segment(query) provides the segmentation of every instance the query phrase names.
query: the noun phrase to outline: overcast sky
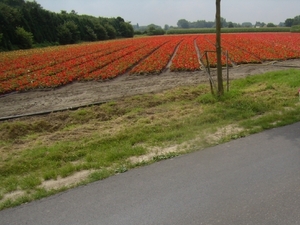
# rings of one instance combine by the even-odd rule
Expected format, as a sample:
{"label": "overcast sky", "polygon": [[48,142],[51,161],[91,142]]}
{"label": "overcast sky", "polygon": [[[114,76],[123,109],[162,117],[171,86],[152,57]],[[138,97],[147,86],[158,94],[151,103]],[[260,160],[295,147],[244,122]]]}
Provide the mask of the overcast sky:
{"label": "overcast sky", "polygon": [[[131,21],[132,24],[147,25],[152,23],[164,27],[165,23],[171,26],[176,26],[179,19],[185,19],[192,22],[199,20],[214,21],[215,17],[215,0],[36,0],[43,8],[55,12],[59,12],[63,10],[69,11],[74,10],[79,14],[85,14],[94,16],[109,17],[115,17],[119,16],[125,19],[125,21]],[[222,17],[229,21],[238,23],[249,22],[255,23],[257,21],[268,23],[270,22],[277,24],[284,21],[288,18],[293,18],[300,14],[300,0],[222,0],[221,3],[222,10],[221,11]]]}

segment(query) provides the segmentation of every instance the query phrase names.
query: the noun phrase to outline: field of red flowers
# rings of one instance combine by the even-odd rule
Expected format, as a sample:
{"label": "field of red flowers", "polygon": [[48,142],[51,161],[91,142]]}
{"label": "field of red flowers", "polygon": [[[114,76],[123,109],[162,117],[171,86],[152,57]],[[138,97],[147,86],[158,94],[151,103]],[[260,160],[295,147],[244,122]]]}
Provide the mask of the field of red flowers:
{"label": "field of red flowers", "polygon": [[[167,69],[171,71],[193,71],[200,70],[201,63],[205,64],[201,57],[205,51],[214,51],[215,49],[215,34],[207,34],[205,35],[186,35],[170,36],[148,37],[102,42],[84,44],[68,46],[63,46],[23,51],[0,53],[0,94],[3,94],[15,91],[23,91],[33,89],[55,87],[61,86],[75,81],[96,80],[106,80],[127,73],[132,75],[137,74],[158,74]],[[226,34],[222,35],[222,42],[223,52],[228,51],[231,65],[250,63],[259,63],[270,60],[285,60],[289,59],[300,58],[300,34],[294,33],[249,33],[247,34]],[[208,53],[209,62],[211,66],[216,66],[216,54],[213,52]],[[225,55],[222,62],[225,64]]]}

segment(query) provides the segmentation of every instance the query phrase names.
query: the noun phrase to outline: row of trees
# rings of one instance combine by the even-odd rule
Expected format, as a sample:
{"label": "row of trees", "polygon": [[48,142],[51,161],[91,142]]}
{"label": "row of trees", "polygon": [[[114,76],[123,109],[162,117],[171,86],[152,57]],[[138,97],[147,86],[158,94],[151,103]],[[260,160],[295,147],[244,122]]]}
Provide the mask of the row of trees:
{"label": "row of trees", "polygon": [[[263,22],[255,22],[257,23],[253,24],[250,22],[245,22],[241,24],[237,23],[229,22],[227,22],[225,18],[220,17],[221,23],[221,27],[227,27],[231,28],[236,27],[262,27],[266,26],[267,27],[271,27],[282,26],[291,27],[295,25],[300,25],[300,15],[293,18],[286,19],[285,23],[283,23],[283,22],[278,25],[272,24],[274,23],[269,23],[267,24]],[[213,28],[216,26],[216,22],[214,21],[199,20],[192,22],[189,21],[185,19],[182,19],[178,20],[177,25],[180,28]]]}
{"label": "row of trees", "polygon": [[[185,19],[180,19],[177,23],[177,27],[170,26],[166,24],[163,30],[163,28],[157,25],[153,24],[147,25],[149,26],[139,26],[139,24],[133,26],[134,29],[136,34],[160,35],[164,34],[166,30],[177,28],[182,28],[186,29],[191,28],[215,28],[216,26],[216,22],[214,21],[199,20],[192,22],[189,21]],[[225,18],[220,17],[221,23],[221,27],[225,28],[226,27],[230,28],[249,27],[278,27],[276,26],[283,27],[291,27],[296,25],[300,25],[300,15],[293,18],[289,18],[288,20],[287,18],[285,22],[282,22],[277,25],[273,23],[268,23],[260,22],[258,21],[254,24],[250,22],[243,22],[242,24],[230,22],[227,22]]]}
{"label": "row of trees", "polygon": [[139,26],[139,24],[135,25],[133,25],[133,27],[135,31],[134,33],[138,35],[139,35],[143,34],[152,36],[153,35],[164,35],[166,32],[166,28],[165,30],[161,28],[161,26],[153,24],[151,24],[147,26]]}
{"label": "row of trees", "polygon": [[[185,19],[180,19],[179,21],[178,19],[177,26],[180,28],[212,28],[216,27],[216,22],[214,21],[199,20],[192,22],[188,21]],[[252,23],[248,22],[247,22],[240,24],[231,22],[227,22],[225,18],[221,17],[220,19],[221,23],[221,27],[227,27],[231,28],[236,27],[246,27],[253,26]]]}
{"label": "row of trees", "polygon": [[[177,23],[177,26],[180,28],[213,28],[216,26],[216,22],[210,21],[200,20],[193,22],[188,21],[184,19],[180,19]],[[227,22],[226,19],[221,17],[221,27],[225,28],[226,27],[230,28],[239,27],[251,27],[256,26],[263,27],[265,26],[270,27],[274,27],[277,26],[272,23],[265,24],[265,23],[258,22],[254,25],[250,22],[245,22],[241,24],[231,22]]]}
{"label": "row of trees", "polygon": [[285,26],[290,27],[298,25],[300,25],[300,15],[297,16],[293,18],[290,18],[286,19],[285,24]]}
{"label": "row of trees", "polygon": [[61,11],[61,13],[56,13],[43,9],[36,1],[12,0],[0,0],[0,50],[11,50],[21,48],[31,48],[35,42],[35,44],[72,44],[81,41],[94,41],[110,39],[114,39],[118,37],[133,37],[134,33],[133,26],[129,23],[125,22],[123,18],[119,17],[115,18],[110,18],[96,17],[85,15],[78,15],[73,9],[69,14],[65,11]]}
{"label": "row of trees", "polygon": [[194,22],[187,21],[186,19],[180,19],[179,21],[178,19],[177,25],[178,27],[183,28],[211,28],[215,26],[215,22],[203,20],[199,20]]}

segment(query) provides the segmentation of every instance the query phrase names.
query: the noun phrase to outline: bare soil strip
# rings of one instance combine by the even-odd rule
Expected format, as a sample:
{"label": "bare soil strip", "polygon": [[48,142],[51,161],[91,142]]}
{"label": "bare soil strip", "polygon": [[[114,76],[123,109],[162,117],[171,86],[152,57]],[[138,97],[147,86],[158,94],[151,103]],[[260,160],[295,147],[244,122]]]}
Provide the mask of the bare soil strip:
{"label": "bare soil strip", "polygon": [[[201,83],[205,83],[209,84],[207,76],[205,71],[189,72],[171,72],[169,70],[159,75],[131,75],[125,74],[114,79],[100,82],[95,81],[85,82],[75,82],[69,85],[63,87],[52,89],[37,90],[19,93],[15,92],[7,95],[0,96],[0,117],[8,117],[17,115],[37,113],[47,111],[53,111],[71,108],[105,101],[109,101],[121,98],[127,96],[149,93],[155,93],[178,86],[192,85],[196,85]],[[249,64],[237,66],[230,68],[230,79],[236,79],[256,74],[261,74],[266,72],[294,68],[300,68],[300,59],[275,62],[266,62],[262,64]],[[216,73],[214,70],[212,76],[216,78]]]}

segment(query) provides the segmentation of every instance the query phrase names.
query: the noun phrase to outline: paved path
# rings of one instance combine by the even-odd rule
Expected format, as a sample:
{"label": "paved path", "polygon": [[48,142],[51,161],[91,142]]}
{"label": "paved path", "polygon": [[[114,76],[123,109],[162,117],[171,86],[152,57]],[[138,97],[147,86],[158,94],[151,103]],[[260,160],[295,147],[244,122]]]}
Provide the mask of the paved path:
{"label": "paved path", "polygon": [[47,198],[11,209],[0,211],[0,225],[7,225],[53,225],[171,225],[210,225],[222,224],[229,225],[300,225],[300,122],[296,124],[268,131],[197,152],[157,163],[81,187]]}

